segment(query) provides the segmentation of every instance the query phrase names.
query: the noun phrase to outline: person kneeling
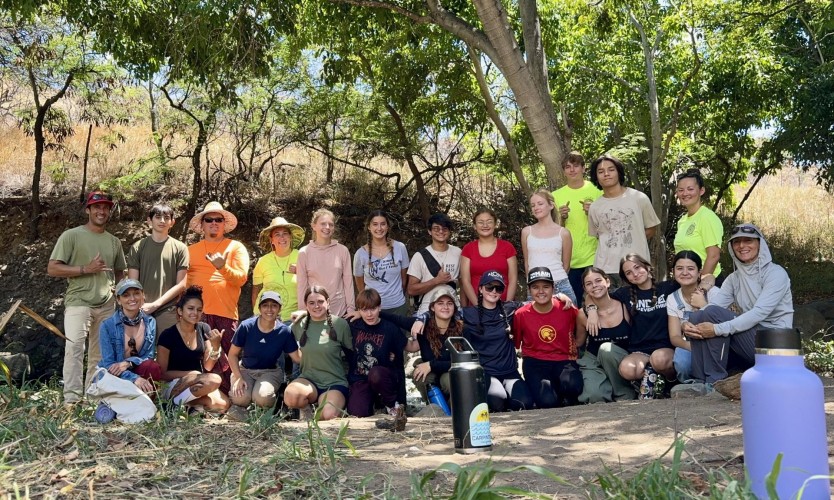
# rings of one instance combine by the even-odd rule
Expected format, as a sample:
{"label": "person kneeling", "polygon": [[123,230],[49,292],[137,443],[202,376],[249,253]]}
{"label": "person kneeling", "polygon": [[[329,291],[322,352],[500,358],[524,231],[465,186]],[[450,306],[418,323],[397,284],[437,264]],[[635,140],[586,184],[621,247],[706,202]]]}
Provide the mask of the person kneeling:
{"label": "person kneeling", "polygon": [[132,382],[145,393],[151,393],[155,391],[154,381],[161,381],[162,371],[158,363],[154,361],[156,341],[156,323],[154,318],[142,312],[141,308],[144,303],[144,292],[141,283],[132,279],[122,279],[116,287],[116,299],[120,308],[109,318],[103,322],[100,328],[99,342],[102,358],[98,366],[107,369],[110,374]]}
{"label": "person kneeling", "polygon": [[261,294],[258,306],[260,314],[241,323],[232,340],[232,345],[228,354],[230,366],[232,372],[230,397],[234,406],[230,410],[229,415],[239,419],[245,417],[244,409],[253,401],[257,407],[270,408],[274,406],[278,397],[277,393],[285,378],[282,368],[286,353],[296,363],[301,363],[301,355],[294,337],[289,328],[279,321],[283,302],[280,295],[273,291],[266,291]]}
{"label": "person kneeling", "polygon": [[[734,362],[735,368],[745,370],[754,364],[756,329],[776,329],[793,328],[793,304],[789,277],[784,268],[772,262],[771,253],[759,228],[752,224],[746,223],[735,226],[732,230],[728,245],[735,269],[724,281],[718,293],[710,299],[710,304],[703,309],[692,313],[688,321],[682,325],[682,330],[690,341],[692,353],[692,377],[710,384],[728,377],[728,367]],[[727,308],[734,303],[740,308],[741,314],[737,315]]]}

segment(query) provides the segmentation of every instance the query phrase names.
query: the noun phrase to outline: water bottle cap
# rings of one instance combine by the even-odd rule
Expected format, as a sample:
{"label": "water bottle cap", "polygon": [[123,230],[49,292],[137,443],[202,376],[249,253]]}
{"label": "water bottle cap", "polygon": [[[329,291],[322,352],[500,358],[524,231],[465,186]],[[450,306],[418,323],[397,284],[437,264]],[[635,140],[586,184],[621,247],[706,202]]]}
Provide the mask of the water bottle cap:
{"label": "water bottle cap", "polygon": [[801,334],[798,329],[759,329],[756,331],[755,346],[757,351],[780,350],[786,350],[801,351],[796,354],[801,354],[802,343]]}
{"label": "water bottle cap", "polygon": [[475,362],[479,362],[479,354],[464,337],[448,337],[445,343],[450,352],[452,364]]}

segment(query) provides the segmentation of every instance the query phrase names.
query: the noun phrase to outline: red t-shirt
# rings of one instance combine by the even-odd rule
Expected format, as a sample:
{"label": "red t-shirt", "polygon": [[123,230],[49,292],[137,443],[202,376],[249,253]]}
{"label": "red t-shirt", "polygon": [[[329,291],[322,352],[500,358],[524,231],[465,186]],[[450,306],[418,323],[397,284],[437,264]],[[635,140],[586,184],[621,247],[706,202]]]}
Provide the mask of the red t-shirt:
{"label": "red t-shirt", "polygon": [[578,310],[574,308],[563,310],[563,303],[554,297],[552,300],[553,308],[549,313],[541,313],[535,310],[532,303],[528,303],[521,307],[515,312],[512,329],[516,348],[521,348],[522,356],[547,361],[564,361],[577,359],[577,348],[574,335],[574,331]]}
{"label": "red t-shirt", "polygon": [[[472,286],[477,296],[480,280],[482,275],[490,270],[494,270],[500,273],[504,277],[505,283],[508,279],[508,274],[509,268],[508,259],[517,255],[517,253],[514,246],[506,240],[498,239],[495,251],[489,256],[482,256],[479,252],[477,240],[468,243],[463,247],[461,256],[469,258],[470,262],[470,276]],[[502,301],[507,299],[507,289],[501,296]]]}

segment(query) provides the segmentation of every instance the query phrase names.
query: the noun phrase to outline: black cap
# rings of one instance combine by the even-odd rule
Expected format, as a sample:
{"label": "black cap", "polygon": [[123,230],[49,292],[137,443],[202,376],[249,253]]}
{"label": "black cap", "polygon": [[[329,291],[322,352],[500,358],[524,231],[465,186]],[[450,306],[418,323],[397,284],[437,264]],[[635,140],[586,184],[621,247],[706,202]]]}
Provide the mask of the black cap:
{"label": "black cap", "polygon": [[797,329],[758,329],[756,332],[755,345],[756,349],[776,349],[799,350],[802,348],[801,340],[801,332]]}
{"label": "black cap", "polygon": [[550,269],[546,267],[536,267],[531,269],[528,274],[528,286],[537,281],[544,281],[553,284],[554,282]]}

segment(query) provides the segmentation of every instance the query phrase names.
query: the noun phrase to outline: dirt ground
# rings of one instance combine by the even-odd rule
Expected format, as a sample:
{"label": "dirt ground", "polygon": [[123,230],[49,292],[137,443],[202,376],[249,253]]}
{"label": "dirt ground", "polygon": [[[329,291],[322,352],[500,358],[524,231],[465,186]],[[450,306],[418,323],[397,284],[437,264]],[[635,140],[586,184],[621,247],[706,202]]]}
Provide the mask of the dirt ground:
{"label": "dirt ground", "polygon": [[[405,433],[393,433],[376,429],[373,419],[350,419],[348,437],[357,450],[357,454],[346,461],[347,476],[364,477],[375,471],[387,475],[398,496],[407,496],[411,473],[424,473],[448,461],[462,465],[489,460],[501,468],[528,464],[542,466],[567,480],[570,485],[557,484],[545,477],[528,471],[498,476],[498,481],[533,491],[571,498],[582,496],[588,482],[607,467],[628,476],[647,463],[662,456],[672,445],[676,436],[683,434],[686,445],[683,459],[686,470],[698,473],[720,468],[739,479],[743,477],[743,452],[740,402],[728,400],[717,393],[702,398],[623,402],[490,415],[494,445],[492,452],[473,455],[455,455],[450,417],[410,418]],[[826,397],[826,409],[830,456],[834,450],[831,445],[834,432],[834,379],[823,379]],[[323,422],[321,428],[337,430],[339,422]],[[451,485],[455,477],[445,473],[442,480]],[[670,461],[671,451],[664,459]]]}

